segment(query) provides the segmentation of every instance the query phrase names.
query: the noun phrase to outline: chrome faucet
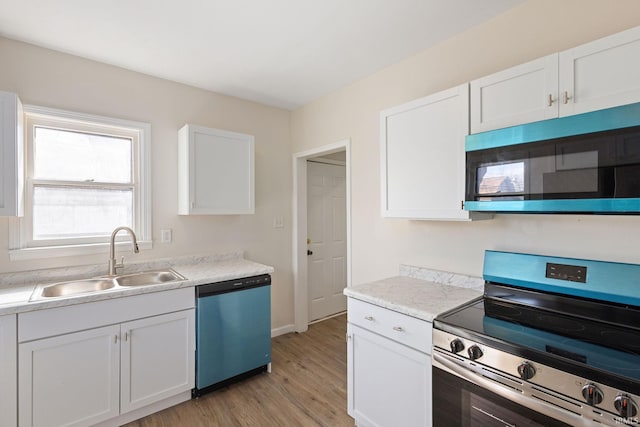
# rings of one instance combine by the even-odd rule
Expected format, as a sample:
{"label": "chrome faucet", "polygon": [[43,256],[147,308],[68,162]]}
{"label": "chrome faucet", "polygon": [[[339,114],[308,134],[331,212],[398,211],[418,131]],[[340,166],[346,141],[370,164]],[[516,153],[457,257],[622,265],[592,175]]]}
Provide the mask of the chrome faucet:
{"label": "chrome faucet", "polygon": [[110,240],[110,257],[108,265],[109,272],[108,273],[109,276],[116,276],[116,269],[119,268],[124,267],[124,256],[119,264],[115,259],[115,239],[118,232],[122,230],[126,231],[131,235],[132,239],[132,247],[134,253],[139,253],[139,250],[136,236],[134,232],[130,227],[122,226],[118,227],[112,232]]}

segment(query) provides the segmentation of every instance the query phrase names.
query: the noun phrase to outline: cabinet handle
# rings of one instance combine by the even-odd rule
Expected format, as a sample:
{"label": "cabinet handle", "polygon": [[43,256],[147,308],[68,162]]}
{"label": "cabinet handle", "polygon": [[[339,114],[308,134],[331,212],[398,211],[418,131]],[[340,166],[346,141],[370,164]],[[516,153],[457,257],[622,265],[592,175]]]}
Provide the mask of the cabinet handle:
{"label": "cabinet handle", "polygon": [[404,330],[404,328],[400,326],[396,326],[392,328],[394,330],[399,332],[403,332]]}
{"label": "cabinet handle", "polygon": [[564,91],[563,94],[563,102],[564,104],[568,104],[568,100],[571,98],[568,93],[568,91]]}
{"label": "cabinet handle", "polygon": [[130,332],[128,331],[126,331],[125,334],[125,341],[128,341]]}
{"label": "cabinet handle", "polygon": [[552,106],[554,101],[553,98],[552,94],[549,94],[548,97],[547,103],[548,107],[551,107]]}
{"label": "cabinet handle", "polygon": [[372,316],[365,316],[364,319],[368,321],[374,321],[374,317]]}
{"label": "cabinet handle", "polygon": [[118,340],[118,335],[116,335],[118,334],[114,335],[114,343],[117,344]]}

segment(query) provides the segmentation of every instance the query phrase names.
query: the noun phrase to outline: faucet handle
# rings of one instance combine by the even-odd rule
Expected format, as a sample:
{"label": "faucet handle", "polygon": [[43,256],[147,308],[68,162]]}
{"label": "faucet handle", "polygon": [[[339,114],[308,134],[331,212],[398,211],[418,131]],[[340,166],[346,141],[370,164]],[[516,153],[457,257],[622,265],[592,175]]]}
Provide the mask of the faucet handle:
{"label": "faucet handle", "polygon": [[118,268],[123,268],[124,266],[124,256],[122,256],[120,262],[115,264],[115,267]]}

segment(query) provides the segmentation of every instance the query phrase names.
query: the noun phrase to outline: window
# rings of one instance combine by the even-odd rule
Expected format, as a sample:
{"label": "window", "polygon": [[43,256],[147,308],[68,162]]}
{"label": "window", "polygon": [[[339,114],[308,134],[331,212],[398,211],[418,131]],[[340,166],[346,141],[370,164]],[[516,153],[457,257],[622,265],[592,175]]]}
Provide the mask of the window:
{"label": "window", "polygon": [[119,226],[127,226],[134,229],[143,247],[150,245],[150,206],[148,144],[150,129],[149,124],[36,107],[25,106],[26,175],[25,180],[25,217],[13,223],[11,259],[58,255],[71,255],[103,251],[113,230]]}

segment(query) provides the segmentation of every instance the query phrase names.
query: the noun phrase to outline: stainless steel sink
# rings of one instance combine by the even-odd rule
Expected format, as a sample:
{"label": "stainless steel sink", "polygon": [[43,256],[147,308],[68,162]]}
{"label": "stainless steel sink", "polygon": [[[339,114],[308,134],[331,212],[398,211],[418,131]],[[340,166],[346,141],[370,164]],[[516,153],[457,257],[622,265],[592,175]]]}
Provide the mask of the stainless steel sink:
{"label": "stainless steel sink", "polygon": [[69,297],[84,294],[90,294],[139,286],[152,285],[185,280],[187,279],[172,269],[162,269],[164,270],[146,271],[100,278],[82,279],[46,285],[40,285],[36,287],[29,301],[34,301],[52,298]]}
{"label": "stainless steel sink", "polygon": [[118,286],[125,287],[141,286],[186,280],[183,276],[171,269],[166,270],[150,271],[120,275],[113,277]]}
{"label": "stainless steel sink", "polygon": [[69,296],[80,294],[91,293],[111,289],[116,286],[115,279],[99,278],[97,279],[91,279],[72,281],[59,283],[41,287],[40,296],[45,298]]}

